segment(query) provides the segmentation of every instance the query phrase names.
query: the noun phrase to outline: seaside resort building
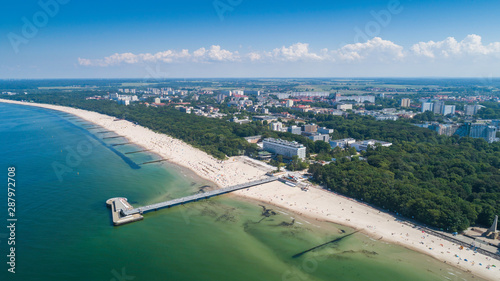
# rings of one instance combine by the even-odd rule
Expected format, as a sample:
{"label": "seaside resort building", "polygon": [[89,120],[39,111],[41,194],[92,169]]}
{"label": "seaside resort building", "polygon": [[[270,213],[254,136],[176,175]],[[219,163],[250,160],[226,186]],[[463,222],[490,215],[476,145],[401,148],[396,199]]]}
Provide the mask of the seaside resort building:
{"label": "seaside resort building", "polygon": [[291,158],[296,155],[301,159],[305,159],[306,155],[306,149],[303,145],[296,142],[291,142],[279,139],[270,138],[266,138],[263,142],[263,149],[266,151],[280,155],[281,155],[287,158]]}

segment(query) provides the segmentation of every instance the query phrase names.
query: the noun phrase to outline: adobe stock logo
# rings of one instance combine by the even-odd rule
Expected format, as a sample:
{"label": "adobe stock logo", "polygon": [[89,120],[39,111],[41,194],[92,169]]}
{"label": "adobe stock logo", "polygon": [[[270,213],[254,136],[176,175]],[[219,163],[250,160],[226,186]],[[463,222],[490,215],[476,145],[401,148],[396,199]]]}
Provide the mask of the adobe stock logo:
{"label": "adobe stock logo", "polygon": [[233,12],[236,7],[240,5],[243,1],[244,0],[214,0],[212,4],[221,22],[224,21],[224,14],[228,12]]}
{"label": "adobe stock logo", "polygon": [[39,0],[38,4],[41,9],[32,15],[31,20],[26,17],[22,17],[21,20],[23,24],[21,28],[20,33],[11,32],[6,35],[15,53],[18,54],[20,50],[19,51],[20,44],[28,44],[30,39],[33,39],[38,33],[40,29],[46,27],[50,20],[50,18],[53,18],[59,13],[61,5],[65,5],[71,1],[69,0]]}
{"label": "adobe stock logo", "polygon": [[366,23],[364,29],[360,29],[359,27],[355,27],[354,30],[356,33],[354,40],[355,43],[359,43],[368,41],[372,38],[379,36],[383,28],[387,27],[391,23],[393,15],[397,15],[401,13],[404,9],[402,3],[398,0],[390,0],[387,5],[386,9],[377,12],[372,10],[370,13],[373,18],[373,20]]}
{"label": "adobe stock logo", "polygon": [[[63,182],[63,174],[74,172],[73,169],[77,167],[83,162],[84,158],[92,154],[94,148],[98,146],[98,142],[87,135],[88,140],[83,140],[78,143],[75,147],[67,146],[63,149],[66,151],[65,164],[55,161],[52,163],[52,167],[59,181],[59,182]],[[63,152],[63,150],[60,151]]]}

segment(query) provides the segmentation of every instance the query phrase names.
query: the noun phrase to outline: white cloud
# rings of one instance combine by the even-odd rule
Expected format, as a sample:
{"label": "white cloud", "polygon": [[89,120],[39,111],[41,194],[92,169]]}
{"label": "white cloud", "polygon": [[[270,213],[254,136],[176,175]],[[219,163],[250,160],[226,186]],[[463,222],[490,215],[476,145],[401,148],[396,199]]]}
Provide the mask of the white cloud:
{"label": "white cloud", "polygon": [[79,58],[78,61],[81,66],[98,66],[102,67],[125,64],[152,63],[180,63],[184,62],[193,63],[253,62],[269,63],[276,62],[312,62],[329,64],[336,63],[397,63],[403,66],[406,63],[419,61],[423,58],[430,58],[431,62],[439,59],[456,58],[473,61],[478,58],[488,59],[493,58],[500,59],[500,42],[491,43],[486,45],[482,43],[482,38],[477,35],[469,35],[459,43],[455,38],[450,37],[438,42],[430,41],[417,43],[407,49],[391,41],[376,37],[364,43],[348,44],[334,50],[329,50],[325,48],[315,52],[310,49],[309,44],[301,42],[267,51],[253,51],[240,55],[238,51],[227,50],[218,45],[213,45],[208,48],[200,48],[191,52],[186,49],[180,51],[168,50],[153,54],[147,53],[138,54],[128,53],[117,53],[101,59],[95,59]]}
{"label": "white cloud", "polygon": [[262,59],[262,55],[256,52],[250,52],[252,53],[248,53],[247,56],[251,61],[258,61]]}
{"label": "white cloud", "polygon": [[477,35],[468,35],[466,38],[459,42],[453,37],[449,37],[442,41],[434,42],[435,41],[420,42],[412,46],[410,49],[413,54],[417,56],[421,56],[435,59],[436,58],[465,57],[474,57],[489,56],[500,57],[500,42],[495,42],[487,45],[483,45],[481,36]]}
{"label": "white cloud", "polygon": [[91,66],[92,64],[91,60],[88,59],[78,58],[78,61],[80,65],[85,66]]}
{"label": "white cloud", "polygon": [[185,62],[208,62],[239,61],[239,55],[237,51],[233,52],[223,49],[219,46],[214,45],[209,49],[201,48],[193,52],[192,54],[186,49],[180,50],[182,51],[168,50],[153,54],[149,53],[138,54],[128,53],[116,53],[102,59],[93,59],[79,58],[78,60],[80,65],[85,66],[101,66],[101,67],[117,65],[124,63],[125,64],[150,63],[162,62],[166,63]]}
{"label": "white cloud", "polygon": [[237,61],[240,59],[239,55],[237,51],[233,52],[223,49],[218,45],[214,45],[208,50],[204,49],[206,48],[201,48],[193,52],[193,55],[196,61],[204,62],[208,61],[219,62]]}
{"label": "white cloud", "polygon": [[364,43],[348,44],[337,50],[332,52],[334,57],[338,58],[339,60],[351,62],[356,61],[368,60],[373,61],[381,61],[385,62],[399,60],[403,59],[405,56],[403,50],[404,48],[390,41],[377,37],[376,37]]}
{"label": "white cloud", "polygon": [[177,60],[185,59],[190,57],[189,51],[186,49],[181,50],[183,51],[178,52],[170,50],[165,51],[156,53],[157,54],[150,54],[148,53],[139,55],[141,61],[148,62],[164,62],[169,63],[173,62]]}
{"label": "white cloud", "polygon": [[309,44],[305,43],[300,43],[300,42],[287,47],[283,46],[275,49],[271,52],[266,54],[274,59],[285,61],[294,61],[306,60],[318,61],[326,58],[314,53],[309,51]]}

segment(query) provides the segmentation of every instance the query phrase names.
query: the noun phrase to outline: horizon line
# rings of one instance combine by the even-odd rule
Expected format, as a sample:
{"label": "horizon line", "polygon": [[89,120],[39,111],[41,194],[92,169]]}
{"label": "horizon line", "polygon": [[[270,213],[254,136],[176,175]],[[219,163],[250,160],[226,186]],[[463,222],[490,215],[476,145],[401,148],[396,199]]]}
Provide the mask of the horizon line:
{"label": "horizon line", "polygon": [[416,76],[394,77],[388,76],[372,77],[368,76],[350,77],[331,77],[326,76],[322,77],[176,77],[154,78],[121,77],[113,78],[99,78],[95,77],[89,78],[76,77],[70,78],[0,78],[0,81],[5,81],[38,80],[117,80],[121,79],[138,80],[143,80],[147,81],[154,80],[169,80],[186,79],[190,80],[201,79],[211,79],[209,80],[218,79],[500,79],[500,76],[496,77],[477,76],[469,77],[434,76]]}

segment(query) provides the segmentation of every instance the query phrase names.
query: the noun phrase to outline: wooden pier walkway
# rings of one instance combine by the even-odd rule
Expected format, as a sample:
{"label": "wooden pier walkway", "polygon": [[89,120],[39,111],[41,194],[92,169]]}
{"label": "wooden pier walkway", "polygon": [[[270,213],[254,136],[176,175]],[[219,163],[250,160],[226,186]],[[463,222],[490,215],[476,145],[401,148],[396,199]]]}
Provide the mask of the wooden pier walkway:
{"label": "wooden pier walkway", "polygon": [[214,190],[207,192],[188,196],[181,198],[175,199],[161,203],[153,204],[129,210],[123,209],[121,211],[122,215],[125,216],[137,214],[141,214],[146,212],[153,211],[178,205],[200,200],[209,198],[239,190],[271,182],[278,180],[278,177],[270,177],[265,179],[264,179],[237,185],[225,188]]}

